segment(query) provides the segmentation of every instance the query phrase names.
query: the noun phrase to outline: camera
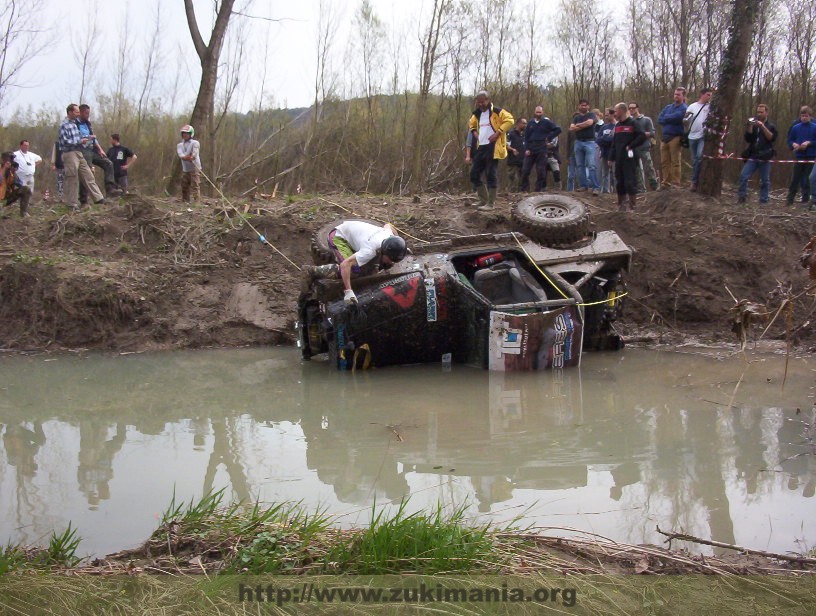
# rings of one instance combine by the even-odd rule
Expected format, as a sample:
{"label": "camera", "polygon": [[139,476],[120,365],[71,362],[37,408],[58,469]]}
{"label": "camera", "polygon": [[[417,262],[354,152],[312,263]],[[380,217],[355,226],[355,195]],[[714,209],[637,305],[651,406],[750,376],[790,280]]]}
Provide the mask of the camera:
{"label": "camera", "polygon": [[751,125],[755,125],[756,123],[756,119],[755,117],[751,117],[748,119],[748,123]]}

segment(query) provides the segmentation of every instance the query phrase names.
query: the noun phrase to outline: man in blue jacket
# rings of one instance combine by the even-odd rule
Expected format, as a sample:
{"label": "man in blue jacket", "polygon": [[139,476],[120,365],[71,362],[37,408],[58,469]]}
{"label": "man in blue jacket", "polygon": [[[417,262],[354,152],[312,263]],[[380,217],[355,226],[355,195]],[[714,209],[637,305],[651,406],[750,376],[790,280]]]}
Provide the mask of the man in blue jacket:
{"label": "man in blue jacket", "polygon": [[683,121],[687,108],[685,101],[685,88],[678,87],[674,89],[673,102],[662,109],[658,118],[658,122],[662,128],[661,147],[661,168],[662,188],[666,189],[681,186],[681,162],[682,158],[681,137],[684,133]]}
{"label": "man in blue jacket", "polygon": [[[788,145],[795,155],[797,162],[794,166],[793,173],[787,196],[787,204],[792,205],[803,177],[807,178],[811,173],[816,159],[816,123],[811,121],[812,111],[810,107],[804,105],[800,111],[800,121],[791,128],[788,135]],[[809,188],[806,183],[803,189],[802,202],[807,204],[811,196],[806,193]]]}

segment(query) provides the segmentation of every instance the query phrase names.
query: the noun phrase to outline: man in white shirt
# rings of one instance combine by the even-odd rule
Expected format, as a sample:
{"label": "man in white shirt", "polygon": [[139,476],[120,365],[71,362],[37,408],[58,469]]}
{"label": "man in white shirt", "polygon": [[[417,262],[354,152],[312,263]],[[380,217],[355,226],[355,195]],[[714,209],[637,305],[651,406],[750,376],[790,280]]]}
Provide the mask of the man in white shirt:
{"label": "man in white shirt", "polygon": [[404,258],[407,253],[406,243],[398,234],[395,228],[389,223],[379,226],[360,220],[343,221],[328,234],[328,245],[339,265],[333,264],[303,267],[307,275],[304,281],[307,286],[314,278],[341,278],[344,285],[344,300],[346,304],[357,304],[357,299],[351,287],[351,273],[360,274],[363,267],[378,258],[377,265],[383,269],[387,269]]}
{"label": "man in white shirt", "polygon": [[691,153],[693,170],[691,188],[691,192],[696,192],[699,180],[701,164],[703,153],[705,132],[704,127],[710,108],[710,103],[713,92],[712,88],[703,88],[700,92],[698,101],[688,106],[683,122],[689,143],[689,148]]}
{"label": "man in white shirt", "polygon": [[29,150],[29,140],[21,140],[19,150],[14,152],[14,160],[19,166],[17,171],[17,175],[24,185],[29,187],[32,192],[34,191],[34,176],[36,169],[36,165],[42,161],[41,157],[35,153]]}
{"label": "man in white shirt", "polygon": [[342,259],[339,266],[339,273],[344,285],[344,299],[347,304],[356,303],[357,299],[351,287],[351,274],[354,267],[361,268],[379,256],[381,266],[387,269],[404,258],[407,251],[405,241],[399,237],[395,228],[388,223],[381,227],[362,221],[345,221],[333,230],[330,236],[330,241],[339,255]]}
{"label": "man in white shirt", "polygon": [[194,128],[189,125],[185,125],[180,130],[182,141],[177,144],[177,154],[181,161],[182,166],[181,189],[181,198],[182,202],[189,203],[192,197],[192,202],[200,202],[200,173],[201,169],[200,152],[200,143],[193,138],[195,133]]}

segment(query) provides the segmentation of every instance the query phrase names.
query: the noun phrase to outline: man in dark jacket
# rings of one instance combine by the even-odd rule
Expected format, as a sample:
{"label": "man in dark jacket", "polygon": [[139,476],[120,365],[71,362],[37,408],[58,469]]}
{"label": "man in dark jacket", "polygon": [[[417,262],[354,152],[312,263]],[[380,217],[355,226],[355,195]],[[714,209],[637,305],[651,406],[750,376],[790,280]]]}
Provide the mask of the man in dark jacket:
{"label": "man in dark jacket", "polygon": [[507,159],[509,178],[510,190],[521,189],[520,186],[522,171],[525,155],[525,142],[524,137],[527,121],[525,118],[519,118],[516,122],[515,127],[507,133],[508,151],[508,155]]}
{"label": "man in dark jacket", "polygon": [[748,180],[756,171],[760,171],[760,204],[767,204],[769,200],[770,178],[770,161],[775,154],[773,146],[778,134],[777,127],[768,120],[768,104],[759,104],[756,109],[755,116],[748,121],[744,137],[749,146],[743,153],[743,157],[748,159],[745,163],[739,179],[738,192],[738,203],[743,205],[746,201]]}
{"label": "man in dark jacket", "polygon": [[548,156],[547,151],[549,142],[561,133],[561,128],[543,114],[543,106],[537,106],[534,111],[534,118],[528,123],[525,133],[525,143],[526,147],[521,182],[521,190],[525,192],[529,191],[529,178],[534,165],[536,170],[536,192],[540,192],[546,189],[547,162]]}
{"label": "man in dark jacket", "polygon": [[[615,126],[607,164],[611,166],[614,161],[615,177],[619,211],[634,211],[636,205],[638,160],[635,151],[646,139],[646,135],[630,115],[626,103],[620,102],[615,107],[615,118],[617,122]],[[624,201],[628,195],[628,206]]]}

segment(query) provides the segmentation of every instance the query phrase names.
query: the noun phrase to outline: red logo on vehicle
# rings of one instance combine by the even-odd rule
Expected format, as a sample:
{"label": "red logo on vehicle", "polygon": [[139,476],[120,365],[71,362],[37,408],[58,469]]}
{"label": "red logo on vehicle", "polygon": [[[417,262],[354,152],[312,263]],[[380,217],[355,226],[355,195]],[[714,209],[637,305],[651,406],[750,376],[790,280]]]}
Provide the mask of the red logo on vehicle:
{"label": "red logo on vehicle", "polygon": [[394,285],[382,288],[383,292],[403,309],[407,309],[414,304],[416,297],[421,277],[417,276],[400,284],[400,291],[398,292]]}

